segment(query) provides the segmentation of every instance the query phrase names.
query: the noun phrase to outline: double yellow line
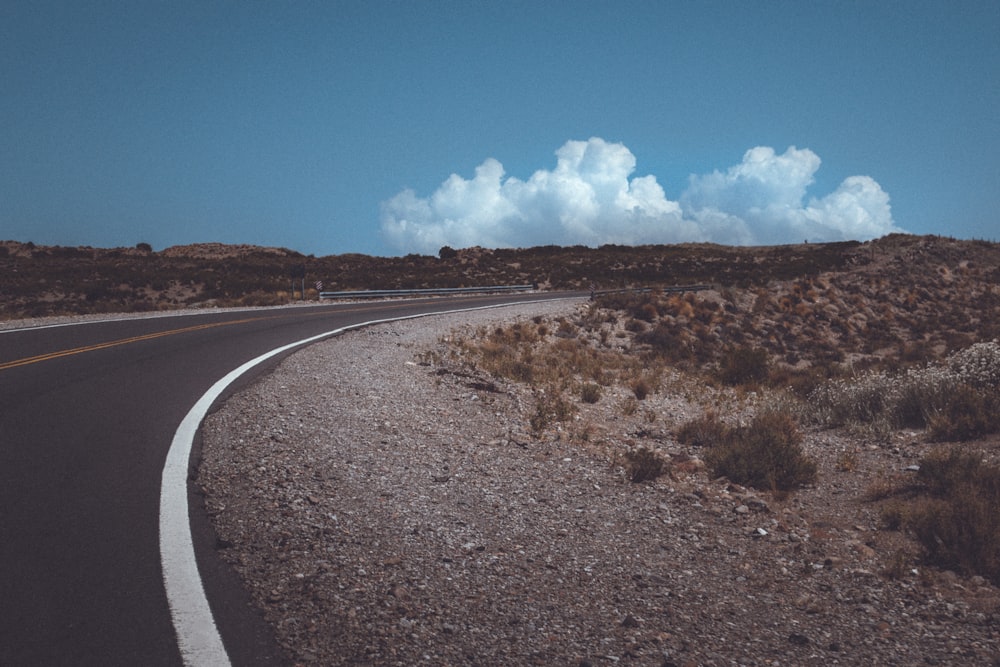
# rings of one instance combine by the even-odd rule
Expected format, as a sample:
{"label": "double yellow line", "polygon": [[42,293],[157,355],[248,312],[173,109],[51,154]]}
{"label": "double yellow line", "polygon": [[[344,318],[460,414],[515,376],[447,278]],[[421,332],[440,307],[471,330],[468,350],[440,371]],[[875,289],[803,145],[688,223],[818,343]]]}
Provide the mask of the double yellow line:
{"label": "double yellow line", "polygon": [[171,335],[248,322],[256,318],[245,318],[245,319],[197,325],[189,327],[158,332],[69,349],[61,350],[7,362],[0,363],[0,371],[68,356],[154,339]]}

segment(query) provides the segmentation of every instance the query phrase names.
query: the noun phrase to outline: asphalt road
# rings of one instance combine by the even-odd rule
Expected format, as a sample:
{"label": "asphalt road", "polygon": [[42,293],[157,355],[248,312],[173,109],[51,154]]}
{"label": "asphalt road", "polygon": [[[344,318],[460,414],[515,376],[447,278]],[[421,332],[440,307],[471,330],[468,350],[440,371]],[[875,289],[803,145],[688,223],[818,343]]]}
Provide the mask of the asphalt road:
{"label": "asphalt road", "polygon": [[[159,541],[160,489],[166,456],[177,428],[195,402],[217,381],[241,365],[275,348],[354,324],[421,313],[543,298],[547,295],[507,295],[222,312],[0,332],[0,666],[184,665],[165,591]],[[232,665],[279,665],[278,651],[266,626],[252,611],[235,575],[216,557],[214,536],[193,489],[189,489],[190,519],[199,570],[218,631]],[[239,378],[232,391],[277,363],[278,356]]]}

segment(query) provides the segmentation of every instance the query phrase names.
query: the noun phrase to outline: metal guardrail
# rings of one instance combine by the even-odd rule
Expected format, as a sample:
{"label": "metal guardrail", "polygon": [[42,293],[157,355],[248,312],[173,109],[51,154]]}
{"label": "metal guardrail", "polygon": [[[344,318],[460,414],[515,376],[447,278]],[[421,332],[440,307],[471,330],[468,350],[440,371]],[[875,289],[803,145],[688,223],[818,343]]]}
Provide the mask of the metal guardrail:
{"label": "metal guardrail", "polygon": [[713,285],[700,284],[696,285],[672,286],[653,288],[628,288],[601,290],[592,290],[592,298],[605,295],[627,293],[634,293],[641,294],[656,291],[667,293],[691,292],[704,291],[713,289]]}
{"label": "metal guardrail", "polygon": [[528,291],[536,289],[536,285],[502,285],[498,286],[447,288],[408,289],[364,290],[320,292],[319,299],[363,299],[408,296],[448,295],[463,294],[502,293]]}

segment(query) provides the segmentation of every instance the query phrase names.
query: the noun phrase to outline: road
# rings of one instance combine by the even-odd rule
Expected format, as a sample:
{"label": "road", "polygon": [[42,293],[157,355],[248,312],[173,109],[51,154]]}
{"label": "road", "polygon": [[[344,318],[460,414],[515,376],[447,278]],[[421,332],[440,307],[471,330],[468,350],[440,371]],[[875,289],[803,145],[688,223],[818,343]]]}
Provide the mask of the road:
{"label": "road", "polygon": [[[0,634],[0,666],[117,665],[180,665],[198,662],[179,649],[161,565],[159,518],[164,463],[179,425],[195,404],[217,381],[245,363],[279,347],[359,323],[437,311],[540,299],[547,295],[508,295],[218,312],[0,332]],[[215,555],[213,536],[194,489],[188,489],[191,527],[199,572],[226,654],[233,665],[279,665],[279,653],[265,624],[254,614],[234,574]],[[278,362],[280,354],[243,375],[228,391],[233,391]]]}

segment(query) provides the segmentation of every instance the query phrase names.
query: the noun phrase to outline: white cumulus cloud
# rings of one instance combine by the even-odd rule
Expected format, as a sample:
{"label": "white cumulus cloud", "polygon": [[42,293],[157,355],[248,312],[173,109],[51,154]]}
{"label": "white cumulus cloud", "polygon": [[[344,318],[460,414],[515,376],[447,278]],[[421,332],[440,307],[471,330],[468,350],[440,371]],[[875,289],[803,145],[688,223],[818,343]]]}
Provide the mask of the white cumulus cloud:
{"label": "white cumulus cloud", "polygon": [[426,199],[407,189],[381,204],[381,229],[386,242],[398,251],[434,254],[443,246],[525,247],[550,244],[595,246],[608,243],[628,245],[701,241],[743,245],[873,238],[898,230],[892,219],[888,195],[868,176],[850,176],[831,194],[803,203],[821,159],[810,150],[790,147],[780,156],[770,147],[756,147],[746,152],[741,163],[721,172],[692,177],[678,201],[669,200],[654,175],[635,176],[636,158],[626,146],[595,137],[585,141],[569,141],[556,151],[556,168],[536,171],[527,181],[506,175],[502,164],[491,157],[483,162],[470,180],[453,173]]}

